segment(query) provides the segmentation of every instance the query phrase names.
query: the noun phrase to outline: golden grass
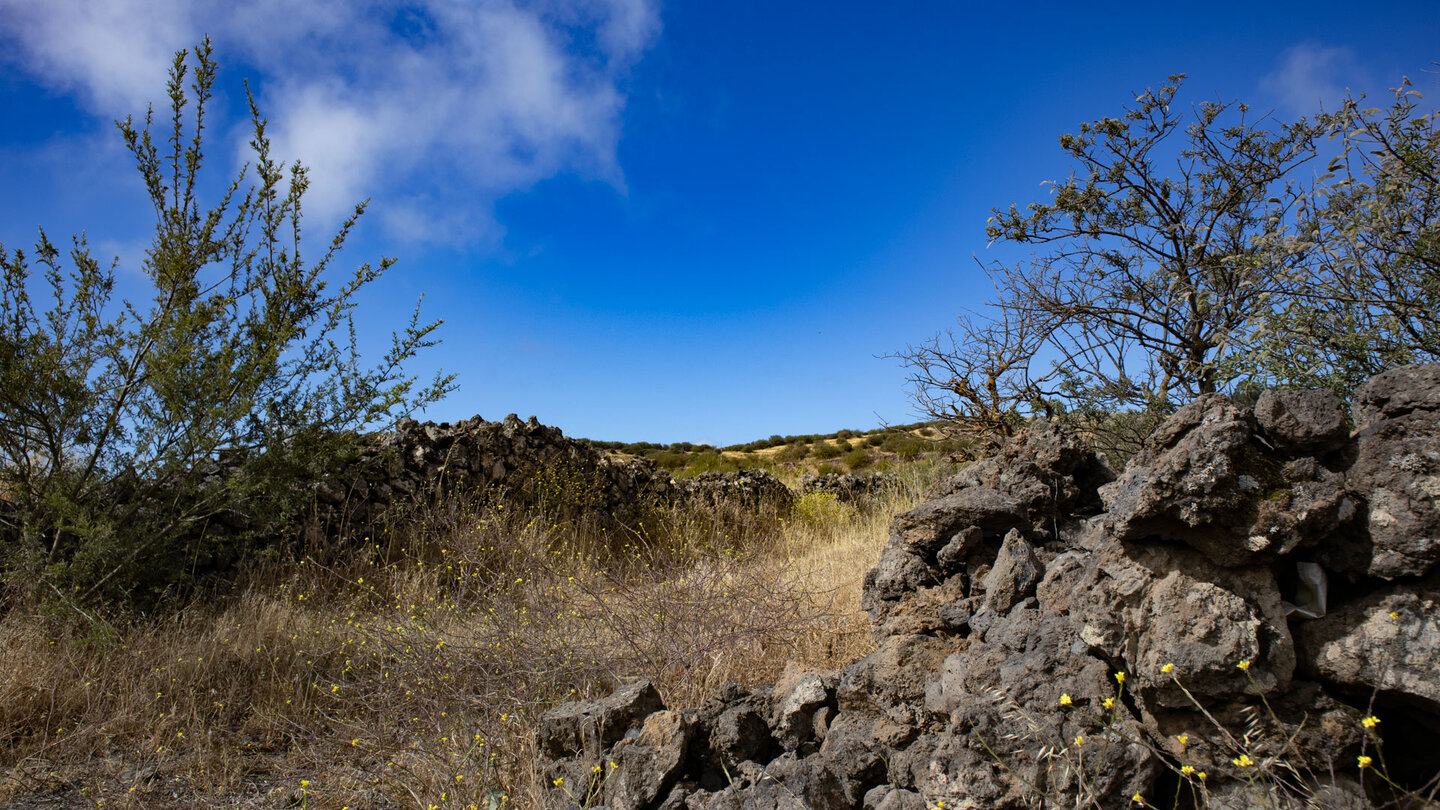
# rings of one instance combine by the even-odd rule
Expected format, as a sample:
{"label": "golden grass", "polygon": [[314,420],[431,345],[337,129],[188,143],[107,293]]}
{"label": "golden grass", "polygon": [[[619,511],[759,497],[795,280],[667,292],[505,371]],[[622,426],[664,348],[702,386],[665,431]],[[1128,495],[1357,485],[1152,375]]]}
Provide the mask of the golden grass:
{"label": "golden grass", "polygon": [[916,483],[863,510],[810,495],[787,520],[728,521],[697,514],[671,514],[668,546],[647,546],[491,505],[445,502],[422,511],[391,534],[355,549],[254,572],[229,594],[189,605],[164,618],[120,621],[51,605],[14,609],[0,624],[0,804],[51,798],[109,808],[224,806],[482,808],[539,806],[541,793],[532,736],[540,715],[557,701],[605,691],[623,678],[651,677],[670,705],[692,705],[725,680],[754,684],[772,679],[790,662],[833,669],[871,651],[868,623],[858,607],[860,579],[878,556],[892,514],[913,504],[920,487]]}

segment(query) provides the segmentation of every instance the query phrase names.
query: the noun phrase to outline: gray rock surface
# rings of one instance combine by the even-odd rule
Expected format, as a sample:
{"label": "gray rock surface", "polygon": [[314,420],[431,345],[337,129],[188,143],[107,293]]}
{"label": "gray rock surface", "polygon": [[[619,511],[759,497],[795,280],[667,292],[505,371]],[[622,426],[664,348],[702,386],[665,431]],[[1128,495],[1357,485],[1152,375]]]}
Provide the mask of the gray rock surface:
{"label": "gray rock surface", "polygon": [[1329,612],[1325,617],[1299,625],[1296,638],[1303,673],[1345,687],[1360,693],[1379,691],[1405,696],[1440,716],[1440,577],[1431,576],[1425,582],[1389,585]]}
{"label": "gray rock surface", "polygon": [[1254,413],[1260,432],[1277,449],[1291,455],[1322,455],[1341,447],[1349,436],[1344,401],[1331,390],[1269,390],[1262,393],[1255,406]]}
{"label": "gray rock surface", "polygon": [[581,754],[598,754],[599,750],[610,747],[633,729],[638,728],[649,715],[664,708],[659,694],[650,680],[639,680],[623,686],[604,698],[586,702],[563,703],[546,712],[541,719],[538,741],[542,752],[553,759]]}
{"label": "gray rock surface", "polygon": [[684,716],[678,712],[661,710],[647,716],[637,734],[624,737],[615,744],[607,760],[614,763],[613,771],[604,782],[601,793],[604,806],[616,810],[645,810],[667,794],[685,759],[691,730]]}
{"label": "gray rock surface", "polygon": [[1389,579],[1422,575],[1440,563],[1440,392],[1440,366],[1404,367],[1379,375],[1366,383],[1356,392],[1354,410],[1358,429],[1355,461],[1345,473],[1346,486],[1365,503],[1369,554],[1350,555],[1345,571]]}
{"label": "gray rock surface", "polygon": [[984,582],[986,594],[986,607],[997,613],[1006,613],[1017,603],[1032,594],[1044,571],[1031,545],[1018,530],[1012,529],[1006,535],[993,565]]}

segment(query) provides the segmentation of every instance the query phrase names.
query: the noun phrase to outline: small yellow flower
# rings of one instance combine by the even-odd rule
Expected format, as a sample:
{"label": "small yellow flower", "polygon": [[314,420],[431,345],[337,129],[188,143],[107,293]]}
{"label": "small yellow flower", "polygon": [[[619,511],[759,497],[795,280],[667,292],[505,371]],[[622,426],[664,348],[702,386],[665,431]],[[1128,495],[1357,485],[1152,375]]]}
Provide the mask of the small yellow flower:
{"label": "small yellow flower", "polygon": [[1182,734],[1177,736],[1177,740],[1183,748],[1188,742],[1188,734]]}
{"label": "small yellow flower", "polygon": [[1389,613],[1390,619],[1398,619],[1399,615],[1398,611],[1393,611]]}
{"label": "small yellow flower", "polygon": [[358,746],[358,738],[352,738],[351,742],[352,746]]}
{"label": "small yellow flower", "polygon": [[1238,757],[1232,759],[1232,764],[1238,767],[1249,767],[1254,765],[1253,761],[1247,754],[1243,753]]}
{"label": "small yellow flower", "polygon": [[1197,775],[1199,779],[1203,781],[1207,779],[1207,773],[1204,771],[1200,771]]}
{"label": "small yellow flower", "polygon": [[301,787],[304,788],[308,787],[310,785],[310,781],[308,780],[304,780],[302,779],[300,783]]}
{"label": "small yellow flower", "polygon": [[1103,702],[1103,706],[1105,709],[1109,709],[1113,708],[1114,704],[1114,697],[1107,697]]}
{"label": "small yellow flower", "polygon": [[1368,716],[1362,719],[1362,724],[1366,729],[1373,728],[1381,722],[1378,717],[1373,716]]}
{"label": "small yellow flower", "polygon": [[1059,701],[1061,706],[1067,706],[1072,705],[1072,698],[1066,693],[1062,693]]}
{"label": "small yellow flower", "polygon": [[1131,802],[1139,804],[1143,804],[1144,800],[1141,794],[1138,792],[1131,797]]}
{"label": "small yellow flower", "polygon": [[1161,668],[1162,674],[1169,674],[1173,671],[1174,667],[1174,663],[1166,662]]}
{"label": "small yellow flower", "polygon": [[1189,776],[1195,773],[1194,767],[1190,765],[1182,766],[1181,771],[1182,775]]}
{"label": "small yellow flower", "polygon": [[1358,766],[1363,769],[1369,766],[1373,761],[1371,757],[1366,755],[1362,755],[1357,758]]}
{"label": "small yellow flower", "polygon": [[1083,735],[1077,735],[1074,739],[1074,745],[1078,747],[1083,746],[1085,739]]}
{"label": "small yellow flower", "polygon": [[603,769],[599,764],[595,764],[591,769],[593,773],[598,773]]}
{"label": "small yellow flower", "polygon": [[1118,683],[1123,685],[1125,678],[1125,672],[1121,671],[1114,673],[1114,677],[1117,682]]}
{"label": "small yellow flower", "polygon": [[562,786],[564,781],[563,777],[558,777],[553,780],[552,784],[557,787]]}
{"label": "small yellow flower", "polygon": [[1243,671],[1248,671],[1251,665],[1251,660],[1243,660],[1237,664],[1237,668]]}

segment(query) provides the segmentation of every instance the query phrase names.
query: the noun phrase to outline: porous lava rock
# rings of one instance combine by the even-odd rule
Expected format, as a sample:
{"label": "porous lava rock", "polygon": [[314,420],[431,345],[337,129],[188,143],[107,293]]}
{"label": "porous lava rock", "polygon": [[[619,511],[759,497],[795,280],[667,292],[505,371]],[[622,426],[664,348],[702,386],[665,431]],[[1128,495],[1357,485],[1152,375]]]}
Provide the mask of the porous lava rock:
{"label": "porous lava rock", "polygon": [[[938,483],[924,504],[896,518],[879,562],[865,579],[862,596],[878,644],[875,652],[835,673],[790,670],[771,687],[722,686],[700,709],[664,722],[684,757],[665,757],[643,791],[600,791],[615,810],[755,808],[1028,808],[1036,806],[1169,806],[1177,796],[1204,793],[1209,807],[1380,807],[1395,798],[1382,781],[1361,771],[1357,756],[1372,751],[1377,730],[1395,735],[1385,752],[1388,774],[1415,788],[1438,775],[1433,753],[1440,735],[1440,575],[1435,538],[1440,457],[1440,366],[1400,368],[1375,377],[1355,394],[1352,435],[1333,394],[1289,391],[1265,392],[1253,410],[1216,395],[1201,396],[1163,422],[1118,476],[1067,426],[1039,419],[995,456]],[[592,759],[588,749],[554,759],[553,768],[572,774]],[[1290,787],[1277,793],[1268,774],[1283,775]]]}

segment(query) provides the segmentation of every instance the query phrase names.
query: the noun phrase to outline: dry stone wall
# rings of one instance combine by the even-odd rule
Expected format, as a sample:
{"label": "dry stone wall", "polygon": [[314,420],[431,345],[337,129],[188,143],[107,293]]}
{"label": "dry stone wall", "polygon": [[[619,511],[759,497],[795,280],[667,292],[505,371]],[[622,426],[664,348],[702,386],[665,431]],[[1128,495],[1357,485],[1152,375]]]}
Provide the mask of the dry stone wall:
{"label": "dry stone wall", "polygon": [[363,437],[359,456],[330,478],[315,485],[320,520],[330,523],[373,521],[394,504],[438,488],[443,491],[493,490],[526,504],[565,506],[615,515],[630,514],[644,505],[673,500],[679,492],[670,476],[644,460],[610,461],[588,444],[566,437],[560,429],[539,423],[534,415],[524,422],[512,413],[501,422],[489,422],[478,416],[452,424],[401,420],[395,431]]}
{"label": "dry stone wall", "polygon": [[858,503],[888,490],[898,489],[900,485],[898,476],[893,473],[834,473],[818,474],[811,472],[805,472],[800,479],[801,492],[806,494],[816,492],[833,494],[837,501],[845,503]]}
{"label": "dry stone wall", "polygon": [[[554,806],[605,806],[616,810],[758,808],[1025,808],[1040,806],[1165,806],[1193,789],[1210,807],[1379,807],[1395,798],[1382,781],[1361,771],[1357,757],[1376,753],[1362,718],[1379,718],[1389,778],[1418,787],[1440,771],[1440,507],[1440,365],[1398,368],[1369,380],[1354,396],[1352,432],[1341,399],[1326,392],[1271,391],[1250,410],[1219,396],[1202,396],[1167,419],[1119,475],[1066,428],[1038,421],[994,458],[978,462],[936,486],[928,502],[896,519],[881,559],[865,580],[863,602],[872,617],[878,650],[840,672],[788,672],[775,685],[751,690],[729,683],[697,710],[668,711],[648,684],[637,681],[603,702],[564,705],[547,716],[540,740],[557,783]],[[1263,766],[1290,781],[1279,793],[1257,774]]]}
{"label": "dry stone wall", "polygon": [[477,417],[450,424],[402,420],[395,431],[362,437],[357,457],[344,463],[334,474],[315,484],[314,509],[306,520],[333,533],[375,524],[393,506],[436,491],[447,493],[488,492],[528,506],[619,521],[630,526],[637,526],[647,510],[678,504],[786,513],[793,503],[794,495],[778,478],[763,470],[703,474],[693,478],[677,480],[645,458],[610,458],[585,442],[566,437],[559,428],[542,424],[533,416],[523,421],[513,414],[496,423]]}

